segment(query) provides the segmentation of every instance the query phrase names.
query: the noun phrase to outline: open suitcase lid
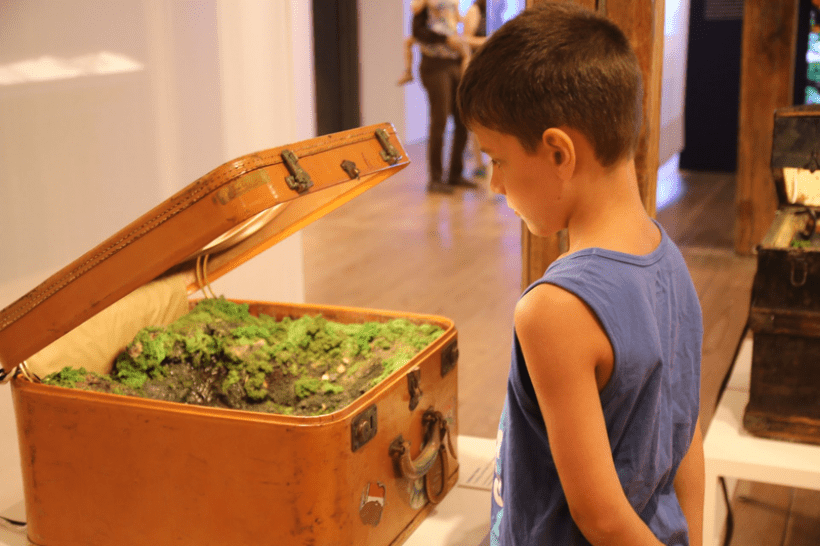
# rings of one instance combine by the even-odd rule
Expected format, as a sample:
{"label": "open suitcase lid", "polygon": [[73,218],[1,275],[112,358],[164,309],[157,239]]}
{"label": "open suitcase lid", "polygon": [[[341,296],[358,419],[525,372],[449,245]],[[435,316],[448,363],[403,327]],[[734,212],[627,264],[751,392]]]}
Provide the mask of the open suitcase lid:
{"label": "open suitcase lid", "polygon": [[771,167],[780,205],[802,205],[810,207],[820,207],[820,105],[806,105],[781,108],[775,111],[772,148]]}
{"label": "open suitcase lid", "polygon": [[5,372],[11,372],[19,363],[139,287],[171,272],[192,271],[188,292],[192,293],[380,182],[407,166],[409,162],[392,125],[387,123],[337,133],[243,156],[220,166],[163,202],[55,274],[0,312],[0,364]]}

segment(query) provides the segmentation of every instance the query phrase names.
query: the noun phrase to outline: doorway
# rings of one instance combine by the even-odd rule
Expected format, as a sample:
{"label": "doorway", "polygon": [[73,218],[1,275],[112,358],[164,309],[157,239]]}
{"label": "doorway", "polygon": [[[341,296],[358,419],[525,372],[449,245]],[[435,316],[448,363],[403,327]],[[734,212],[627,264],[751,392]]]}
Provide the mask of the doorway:
{"label": "doorway", "polygon": [[312,0],[313,16],[315,92],[316,102],[317,135],[323,135],[353,128],[360,126],[359,85],[358,10],[356,0]]}

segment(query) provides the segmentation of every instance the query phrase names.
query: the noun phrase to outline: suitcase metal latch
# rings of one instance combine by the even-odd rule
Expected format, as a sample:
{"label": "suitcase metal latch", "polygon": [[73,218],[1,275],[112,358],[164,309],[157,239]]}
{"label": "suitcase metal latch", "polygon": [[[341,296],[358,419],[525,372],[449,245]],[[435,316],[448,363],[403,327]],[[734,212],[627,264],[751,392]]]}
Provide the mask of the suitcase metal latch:
{"label": "suitcase metal latch", "polygon": [[420,387],[420,378],[421,370],[417,368],[410,371],[407,376],[408,382],[408,387],[410,398],[409,407],[410,411],[414,410],[418,405],[420,398],[423,393]]}
{"label": "suitcase metal latch", "polygon": [[448,373],[456,366],[459,356],[459,351],[456,339],[452,343],[444,348],[441,353],[441,374],[443,378]]}
{"label": "suitcase metal latch", "polygon": [[285,150],[280,154],[288,170],[292,175],[285,178],[288,187],[301,194],[307,191],[313,184],[312,180],[307,172],[302,169],[298,162],[298,158],[291,150]]}
{"label": "suitcase metal latch", "polygon": [[355,163],[355,162],[348,160],[344,160],[340,166],[346,173],[351,180],[358,178],[360,174],[360,172]]}
{"label": "suitcase metal latch", "polygon": [[377,424],[377,406],[373,405],[354,417],[351,423],[351,443],[352,451],[354,452],[365,444],[376,435],[378,429]]}
{"label": "suitcase metal latch", "polygon": [[401,156],[394,146],[389,141],[388,133],[383,129],[378,129],[375,134],[383,149],[380,153],[381,158],[390,165],[393,165],[401,159]]}

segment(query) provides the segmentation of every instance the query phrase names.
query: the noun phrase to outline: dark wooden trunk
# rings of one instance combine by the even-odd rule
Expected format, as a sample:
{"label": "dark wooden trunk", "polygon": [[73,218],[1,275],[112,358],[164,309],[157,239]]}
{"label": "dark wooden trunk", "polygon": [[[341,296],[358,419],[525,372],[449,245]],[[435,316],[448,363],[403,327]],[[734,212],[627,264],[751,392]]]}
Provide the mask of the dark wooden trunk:
{"label": "dark wooden trunk", "polygon": [[820,246],[798,247],[792,243],[810,225],[811,211],[817,209],[813,187],[810,192],[787,181],[786,170],[796,168],[809,178],[820,165],[816,163],[820,146],[820,110],[816,107],[800,107],[778,110],[775,115],[772,160],[772,173],[781,205],[765,237],[757,249],[758,265],[753,285],[749,325],[754,338],[749,402],[744,415],[744,426],[750,433],[764,437],[820,444]]}

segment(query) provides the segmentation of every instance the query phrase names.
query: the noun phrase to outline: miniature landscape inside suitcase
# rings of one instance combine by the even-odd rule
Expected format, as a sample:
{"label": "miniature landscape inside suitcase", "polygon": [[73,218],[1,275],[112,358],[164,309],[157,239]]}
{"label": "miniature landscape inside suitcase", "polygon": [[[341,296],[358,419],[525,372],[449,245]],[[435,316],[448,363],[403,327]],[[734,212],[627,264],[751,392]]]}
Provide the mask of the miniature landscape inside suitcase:
{"label": "miniature landscape inside suitcase", "polygon": [[820,205],[820,106],[801,106],[779,109],[775,114],[771,166],[780,206],[770,228],[757,250],[757,270],[753,284],[749,323],[753,336],[753,348],[750,397],[744,416],[744,427],[757,436],[820,444],[820,367],[816,364],[820,356],[820,236],[816,229],[818,209]]}
{"label": "miniature landscape inside suitcase", "polygon": [[399,170],[408,163],[392,126],[385,124],[352,130],[246,156],[219,167],[120,231],[0,313],[0,373],[12,386],[23,469],[29,541],[36,545],[141,544],[401,544],[457,481],[457,346],[455,325],[446,317],[323,305],[229,300],[211,292],[209,282]]}

